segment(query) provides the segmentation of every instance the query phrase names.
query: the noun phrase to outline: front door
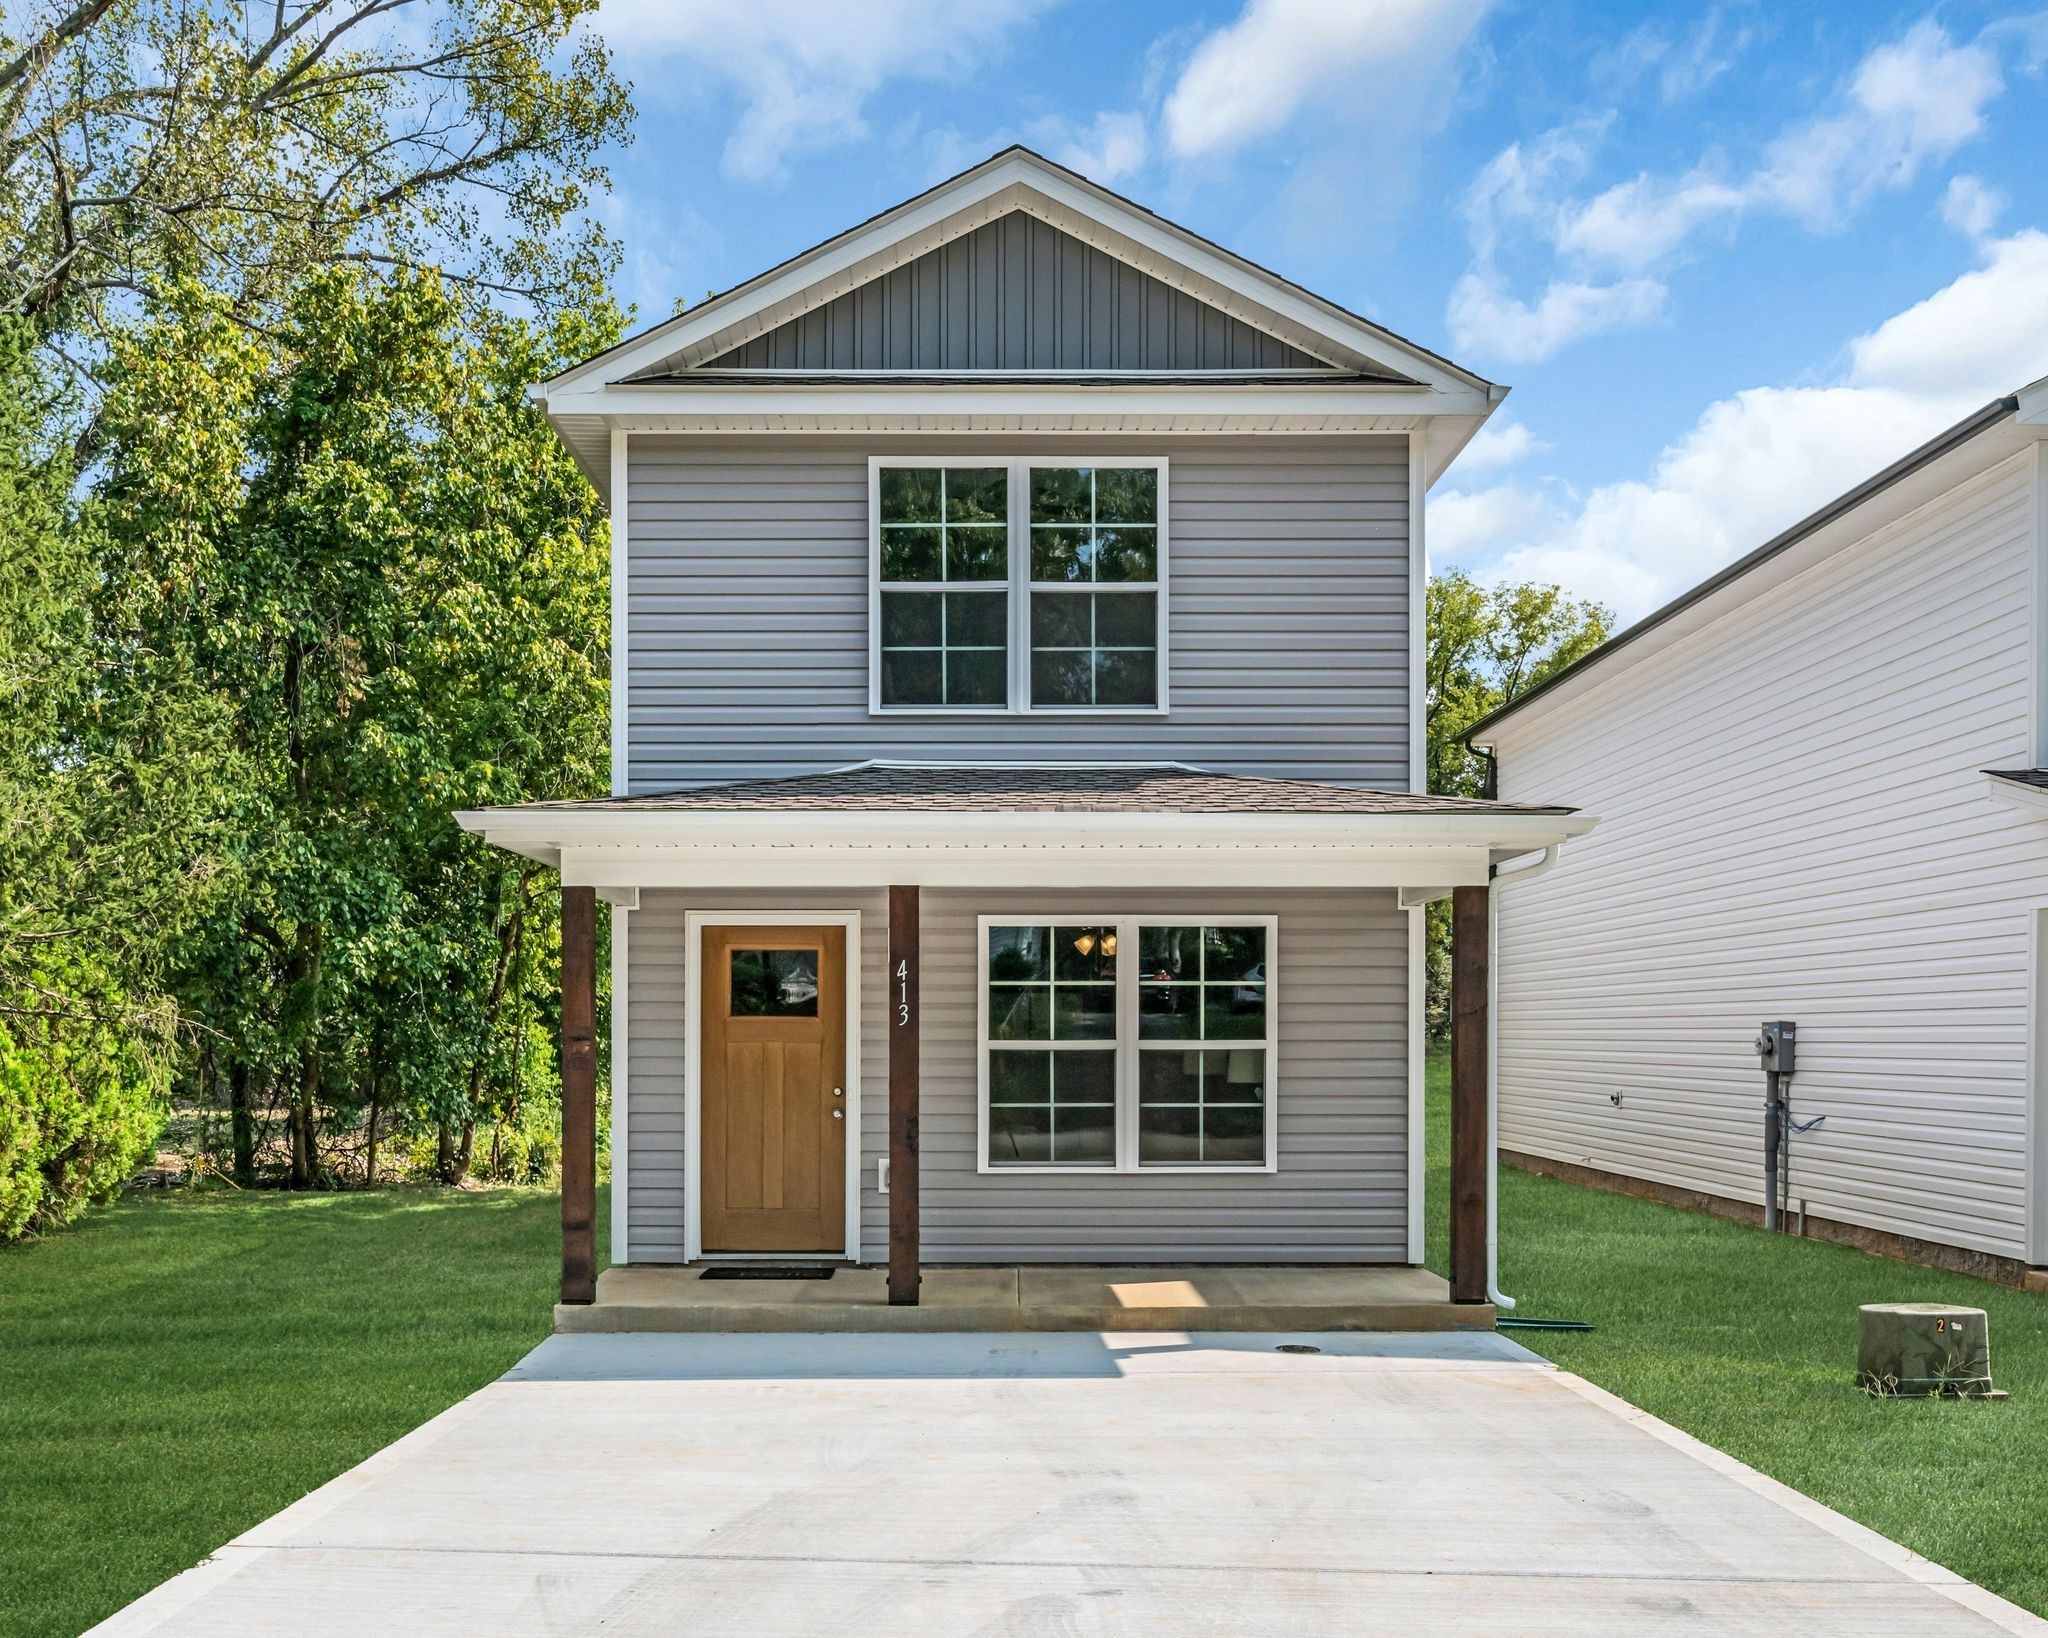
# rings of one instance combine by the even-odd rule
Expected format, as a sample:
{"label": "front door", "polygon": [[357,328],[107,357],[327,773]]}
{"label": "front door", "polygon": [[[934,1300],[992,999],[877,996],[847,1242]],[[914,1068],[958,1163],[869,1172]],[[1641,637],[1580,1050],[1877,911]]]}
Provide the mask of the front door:
{"label": "front door", "polygon": [[845,1250],[846,1065],[845,930],[839,927],[711,926],[702,929],[700,1133],[701,1243],[705,1252],[833,1252]]}

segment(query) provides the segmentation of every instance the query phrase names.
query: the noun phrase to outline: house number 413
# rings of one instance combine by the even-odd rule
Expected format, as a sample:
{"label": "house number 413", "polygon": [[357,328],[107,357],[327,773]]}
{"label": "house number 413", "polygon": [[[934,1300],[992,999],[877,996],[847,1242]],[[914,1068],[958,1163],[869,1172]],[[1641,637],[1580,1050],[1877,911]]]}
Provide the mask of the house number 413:
{"label": "house number 413", "polygon": [[906,1027],[910,1024],[911,1011],[908,999],[908,959],[900,959],[896,971],[899,988],[899,998],[897,1008],[897,1023],[899,1027]]}

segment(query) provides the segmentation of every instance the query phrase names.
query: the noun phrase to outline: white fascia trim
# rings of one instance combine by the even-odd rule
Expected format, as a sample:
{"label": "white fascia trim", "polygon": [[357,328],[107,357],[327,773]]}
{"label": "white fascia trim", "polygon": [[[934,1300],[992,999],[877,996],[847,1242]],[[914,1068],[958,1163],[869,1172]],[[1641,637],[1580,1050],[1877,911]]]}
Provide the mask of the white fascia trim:
{"label": "white fascia trim", "polygon": [[[1191,234],[1025,153],[1007,153],[797,258],[771,277],[679,315],[622,347],[573,367],[545,384],[548,396],[597,380],[616,380],[677,354],[716,355],[1014,208],[1026,210],[1140,269],[1198,294],[1205,283],[1213,306],[1251,322],[1288,339],[1288,330],[1325,345],[1304,349],[1322,354],[1332,347],[1439,388],[1462,387],[1488,397],[1491,384],[1313,296]],[[1084,230],[1090,225],[1113,237],[1104,239]]]}
{"label": "white fascia trim", "polygon": [[1030,430],[1023,423],[1070,422],[1075,429],[1122,430],[1124,422],[1213,422],[1205,429],[1226,432],[1276,420],[1325,425],[1372,422],[1359,430],[1406,429],[1438,416],[1469,417],[1486,413],[1485,399],[1470,389],[1363,385],[1060,383],[947,384],[918,382],[865,385],[840,382],[829,384],[770,383],[723,386],[639,385],[550,394],[546,407],[551,420],[580,415],[606,415],[637,431],[692,431],[709,425],[804,422],[851,430],[947,430],[931,425],[934,417],[971,421],[1002,420],[994,431]]}
{"label": "white fascia trim", "polygon": [[1985,787],[1989,794],[2002,801],[2036,816],[2048,816],[2048,791],[1987,774],[1985,778]]}
{"label": "white fascia trim", "polygon": [[458,812],[456,819],[468,831],[511,846],[512,839],[559,848],[606,847],[803,846],[846,849],[971,846],[1044,852],[1096,848],[1156,852],[1188,847],[1406,847],[1530,851],[1588,833],[1596,822],[1588,815],[1244,814],[1157,812],[824,811],[589,809],[505,808]]}

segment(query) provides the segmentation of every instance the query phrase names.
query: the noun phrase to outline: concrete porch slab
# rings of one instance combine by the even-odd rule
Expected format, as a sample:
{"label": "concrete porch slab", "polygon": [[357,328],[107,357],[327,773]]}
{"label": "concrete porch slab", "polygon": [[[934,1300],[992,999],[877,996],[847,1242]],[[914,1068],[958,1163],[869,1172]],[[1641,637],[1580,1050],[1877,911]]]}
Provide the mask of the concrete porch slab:
{"label": "concrete porch slab", "polygon": [[706,1281],[701,1267],[626,1266],[601,1274],[594,1304],[557,1306],[554,1327],[559,1334],[646,1332],[1059,1332],[1219,1330],[1235,1332],[1328,1331],[1446,1332],[1491,1330],[1496,1315],[1490,1305],[1453,1305],[1442,1278],[1418,1268],[1345,1266],[1147,1267],[1028,1266],[928,1268],[916,1307],[890,1307],[881,1268],[840,1267],[828,1281]]}

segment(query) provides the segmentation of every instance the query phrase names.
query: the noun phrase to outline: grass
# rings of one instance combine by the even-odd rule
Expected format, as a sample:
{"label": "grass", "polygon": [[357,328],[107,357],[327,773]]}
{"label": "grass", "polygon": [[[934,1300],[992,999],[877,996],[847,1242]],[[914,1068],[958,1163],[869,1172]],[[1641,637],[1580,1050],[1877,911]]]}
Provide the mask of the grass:
{"label": "grass", "polygon": [[[42,1242],[0,1253],[0,1634],[69,1634],[91,1624],[501,1373],[545,1333],[558,1265],[557,1198],[540,1190],[396,1190],[362,1194],[164,1196],[126,1201]],[[2048,1299],[1509,1171],[1502,1174],[1503,1282],[1524,1315],[1592,1320],[1592,1335],[1525,1335],[1542,1353],[1649,1411],[2026,1607],[2048,1614],[2048,1560],[2040,1524],[2048,1505]],[[1852,1383],[1856,1305],[1873,1300],[1944,1300],[1987,1308],[2002,1404],[1868,1400]],[[1431,1066],[1432,1265],[1443,1270],[1446,1088],[1443,1064]]]}
{"label": "grass", "polygon": [[[1504,1169],[1501,1178],[1501,1282],[1522,1316],[1587,1320],[1598,1326],[1592,1334],[1521,1334],[1517,1340],[1653,1414],[2028,1609],[2048,1615],[2048,1533],[2048,1298]],[[1853,1385],[1857,1306],[1874,1301],[1942,1301],[1983,1308],[1989,1313],[1993,1373],[2009,1402],[1872,1400]],[[1430,1081],[1430,1266],[1445,1272],[1448,1070],[1433,1060]]]}
{"label": "grass", "polygon": [[[500,1374],[546,1334],[559,1266],[559,1199],[535,1188],[460,1192],[407,1188],[327,1195],[217,1194],[128,1199],[40,1242],[0,1251],[0,1634],[75,1634]],[[608,1213],[599,1199],[600,1257]]]}

